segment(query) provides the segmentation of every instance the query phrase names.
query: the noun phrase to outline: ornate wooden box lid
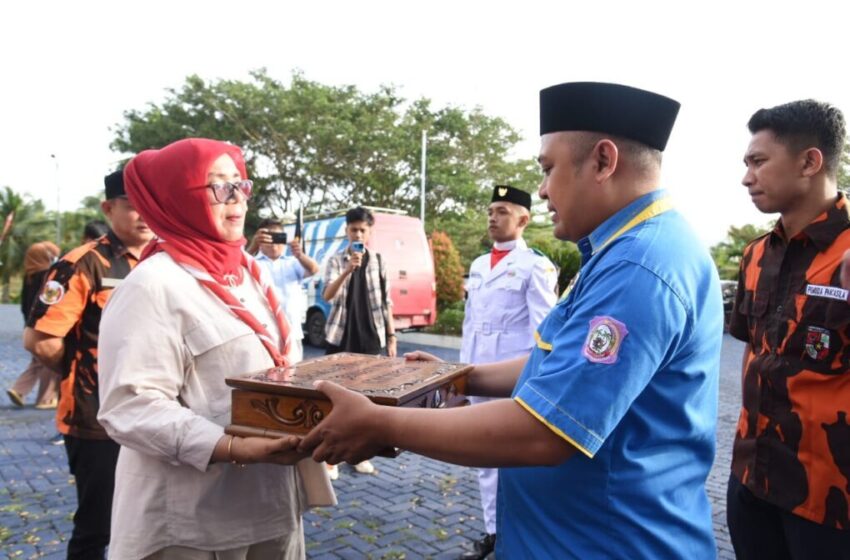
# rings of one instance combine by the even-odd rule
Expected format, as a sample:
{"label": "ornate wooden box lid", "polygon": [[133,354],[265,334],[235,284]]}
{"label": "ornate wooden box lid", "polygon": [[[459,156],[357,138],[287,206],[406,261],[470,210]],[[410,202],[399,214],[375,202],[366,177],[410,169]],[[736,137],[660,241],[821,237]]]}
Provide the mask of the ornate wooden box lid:
{"label": "ornate wooden box lid", "polygon": [[365,395],[378,404],[400,406],[440,387],[471,370],[471,365],[443,362],[408,361],[404,359],[351,353],[340,353],[306,360],[290,368],[272,368],[264,371],[227,378],[227,385],[244,390],[302,398],[325,399],[325,395],[313,388],[313,381],[328,380]]}

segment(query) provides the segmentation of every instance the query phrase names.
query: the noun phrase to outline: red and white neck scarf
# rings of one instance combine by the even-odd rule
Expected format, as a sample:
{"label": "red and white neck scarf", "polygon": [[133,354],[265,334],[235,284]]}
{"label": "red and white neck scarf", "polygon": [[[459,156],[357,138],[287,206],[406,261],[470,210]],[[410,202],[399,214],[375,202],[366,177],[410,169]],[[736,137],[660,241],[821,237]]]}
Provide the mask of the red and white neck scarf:
{"label": "red and white neck scarf", "polygon": [[[265,282],[257,264],[242,248],[246,240],[226,241],[219,236],[211,211],[208,192],[205,188],[209,171],[215,161],[225,153],[232,158],[243,179],[248,179],[242,150],[236,146],[215,140],[191,138],[175,142],[159,150],[146,150],[134,157],[124,169],[125,187],[129,200],[159,239],[149,244],[142,256],[142,260],[156,253],[163,251],[221,300],[233,314],[252,328],[271,356],[276,366],[289,366],[287,356],[290,349],[290,329],[272,286]],[[260,285],[268,305],[276,320],[281,336],[280,348],[276,347],[270,334],[260,321],[231,294],[225,286],[242,284],[245,268]]]}

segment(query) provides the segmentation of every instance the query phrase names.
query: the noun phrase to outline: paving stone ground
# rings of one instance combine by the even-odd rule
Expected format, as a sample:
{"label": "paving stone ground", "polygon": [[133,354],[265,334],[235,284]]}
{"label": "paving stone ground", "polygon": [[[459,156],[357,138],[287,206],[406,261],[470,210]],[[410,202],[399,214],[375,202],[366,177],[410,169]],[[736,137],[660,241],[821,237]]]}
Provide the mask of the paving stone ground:
{"label": "paving stone ground", "polygon": [[[341,466],[341,478],[334,483],[340,503],[338,507],[313,510],[305,515],[305,535],[308,558],[316,560],[361,559],[453,559],[483,531],[476,478],[473,470],[434,461],[407,452],[395,459],[374,459],[377,475],[361,475],[346,465]],[[0,425],[0,555],[9,559],[63,558],[76,500],[72,477],[68,473],[64,447],[48,444],[54,434],[53,411],[39,411],[30,406],[22,409],[14,408],[5,397],[5,390],[25,367],[29,358],[21,346],[22,321],[18,307],[0,304]],[[722,362],[717,455],[707,486],[713,507],[719,559],[734,559],[725,522],[725,493],[731,455],[731,445],[739,404],[738,370],[740,366],[741,344],[725,336]],[[455,350],[400,343],[400,351],[422,348],[448,359],[458,358]],[[317,350],[308,348],[307,356],[316,355]]]}

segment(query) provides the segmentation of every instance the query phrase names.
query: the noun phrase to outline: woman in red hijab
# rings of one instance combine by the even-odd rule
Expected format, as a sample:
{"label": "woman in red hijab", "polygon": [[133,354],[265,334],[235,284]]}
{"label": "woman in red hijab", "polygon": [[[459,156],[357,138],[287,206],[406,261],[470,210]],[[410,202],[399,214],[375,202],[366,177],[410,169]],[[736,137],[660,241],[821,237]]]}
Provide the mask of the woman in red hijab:
{"label": "woman in red hijab", "polygon": [[[304,558],[304,547],[301,514],[308,504],[309,477],[325,470],[309,459],[292,468],[305,457],[296,453],[297,438],[232,437],[222,430],[230,421],[230,391],[224,377],[287,364],[289,329],[269,280],[244,249],[243,227],[251,190],[241,149],[227,143],[204,139],[185,139],[158,150],[143,151],[124,167],[125,187],[130,201],[159,239],[149,245],[142,261],[114,292],[102,316],[99,352],[101,406],[98,418],[112,438],[122,445],[117,468],[109,556],[117,558]],[[332,493],[312,502],[333,503]]]}

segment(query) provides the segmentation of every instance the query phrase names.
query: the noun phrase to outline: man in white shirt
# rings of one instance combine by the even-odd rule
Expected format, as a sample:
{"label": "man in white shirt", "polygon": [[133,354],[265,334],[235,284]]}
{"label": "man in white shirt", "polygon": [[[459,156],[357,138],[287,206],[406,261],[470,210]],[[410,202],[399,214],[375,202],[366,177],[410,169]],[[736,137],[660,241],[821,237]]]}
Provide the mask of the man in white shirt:
{"label": "man in white shirt", "polygon": [[301,283],[305,277],[309,277],[319,271],[319,264],[301,250],[301,239],[295,238],[288,243],[292,256],[284,255],[286,244],[283,223],[274,219],[264,219],[261,224],[252,241],[248,251],[254,253],[259,252],[256,256],[256,261],[268,271],[276,288],[291,330],[292,338],[292,351],[291,356],[294,363],[303,360],[303,334],[301,321],[307,306]]}

